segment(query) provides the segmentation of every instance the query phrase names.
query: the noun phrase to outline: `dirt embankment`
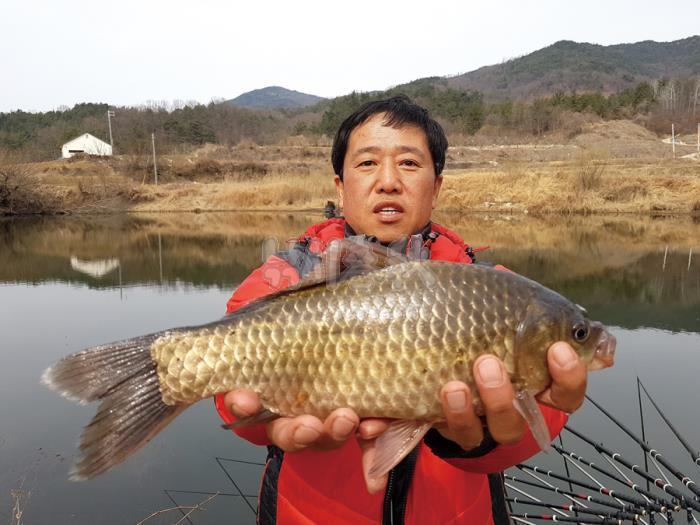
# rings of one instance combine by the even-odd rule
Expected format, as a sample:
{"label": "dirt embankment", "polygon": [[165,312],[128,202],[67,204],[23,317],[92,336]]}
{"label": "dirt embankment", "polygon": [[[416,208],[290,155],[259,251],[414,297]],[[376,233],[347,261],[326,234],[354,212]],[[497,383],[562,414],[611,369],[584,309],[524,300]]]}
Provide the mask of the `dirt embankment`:
{"label": "dirt embankment", "polygon": [[[155,186],[152,160],[148,157],[118,156],[111,158],[81,158],[32,164],[0,164],[0,214],[53,213],[79,214],[124,212],[258,210],[309,210],[322,208],[328,200],[335,199],[329,144],[288,143],[263,147],[245,142],[234,148],[210,145],[186,154],[164,156],[158,159],[159,184]],[[449,149],[440,207],[448,210],[538,213],[566,213],[700,214],[700,163],[692,157],[694,145],[678,145],[675,160],[670,146],[640,126],[628,121],[587,123],[573,138],[550,143],[457,145]]]}

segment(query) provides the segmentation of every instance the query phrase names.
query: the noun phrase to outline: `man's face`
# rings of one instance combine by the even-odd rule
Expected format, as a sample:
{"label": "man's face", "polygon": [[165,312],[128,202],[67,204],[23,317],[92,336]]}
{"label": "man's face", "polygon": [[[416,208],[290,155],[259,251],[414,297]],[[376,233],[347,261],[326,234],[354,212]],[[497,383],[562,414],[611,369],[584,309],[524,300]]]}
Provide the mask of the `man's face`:
{"label": "man's face", "polygon": [[442,181],[442,177],[436,177],[433,160],[428,147],[426,135],[419,127],[408,125],[398,128],[384,126],[385,114],[377,114],[353,130],[350,136],[343,167],[343,181],[336,175],[335,180],[339,200],[348,223],[357,233],[376,236],[381,242],[390,242],[418,232],[429,220],[436,203]]}

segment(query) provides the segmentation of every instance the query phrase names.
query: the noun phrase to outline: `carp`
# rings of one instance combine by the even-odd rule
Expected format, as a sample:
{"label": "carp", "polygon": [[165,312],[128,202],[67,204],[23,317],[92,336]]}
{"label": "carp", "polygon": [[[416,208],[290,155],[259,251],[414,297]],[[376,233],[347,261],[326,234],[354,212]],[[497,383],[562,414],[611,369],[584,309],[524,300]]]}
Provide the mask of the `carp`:
{"label": "carp", "polygon": [[339,407],[350,407],[362,418],[381,417],[395,420],[378,440],[376,459],[369,474],[380,477],[398,463],[443,416],[439,393],[442,386],[452,379],[466,382],[472,390],[477,409],[480,403],[472,376],[472,365],[479,355],[493,353],[504,362],[516,392],[515,403],[543,450],[549,446],[550,437],[534,396],[551,384],[546,358],[547,348],[556,341],[568,341],[592,371],[612,365],[616,340],[601,323],[590,320],[585,310],[550,289],[517,274],[480,265],[411,260],[377,244],[344,240],[333,242],[314,271],[292,288],[260,299],[219,320],[201,326],[177,328],[84,350],[63,359],[43,373],[42,382],[66,397],[82,402],[101,401],[96,415],[83,431],[80,447],[83,455],[72,471],[71,479],[87,479],[111,469],[144,445],[188,406],[200,400],[238,388],[250,389],[258,394],[266,411],[236,424],[253,424],[276,417],[310,414],[322,419]]}

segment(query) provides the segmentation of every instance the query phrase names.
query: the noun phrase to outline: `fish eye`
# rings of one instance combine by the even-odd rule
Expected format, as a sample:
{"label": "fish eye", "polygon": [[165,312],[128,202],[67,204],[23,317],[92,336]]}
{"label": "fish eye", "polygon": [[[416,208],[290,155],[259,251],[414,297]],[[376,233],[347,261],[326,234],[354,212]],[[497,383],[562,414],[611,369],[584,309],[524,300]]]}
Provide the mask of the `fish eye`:
{"label": "fish eye", "polygon": [[572,332],[572,336],[574,340],[579,343],[583,343],[588,339],[589,335],[589,327],[587,323],[578,323],[573,327]]}

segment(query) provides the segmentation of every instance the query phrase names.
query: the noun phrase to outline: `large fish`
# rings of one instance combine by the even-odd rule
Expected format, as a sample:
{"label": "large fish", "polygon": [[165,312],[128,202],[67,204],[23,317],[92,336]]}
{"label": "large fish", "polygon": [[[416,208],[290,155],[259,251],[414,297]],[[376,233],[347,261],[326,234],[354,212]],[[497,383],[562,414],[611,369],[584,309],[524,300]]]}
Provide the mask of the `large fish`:
{"label": "large fish", "polygon": [[101,400],[98,412],[83,433],[80,447],[84,455],[72,471],[72,479],[86,479],[112,468],[145,444],[190,404],[239,387],[258,392],[266,412],[242,424],[257,422],[272,417],[310,414],[323,418],[336,408],[349,407],[362,417],[392,418],[396,420],[378,441],[376,459],[370,475],[383,475],[407,454],[433,424],[444,418],[438,392],[448,380],[464,380],[476,395],[472,374],[473,361],[482,354],[493,353],[503,360],[516,390],[516,404],[543,449],[549,445],[549,433],[533,396],[551,384],[545,353],[553,341],[568,341],[592,371],[612,364],[616,340],[600,323],[589,321],[585,310],[539,284],[513,273],[482,266],[433,261],[411,261],[379,246],[346,240],[333,243],[316,269],[296,287],[260,300],[218,321],[196,327],[178,328],[93,348],[66,357],[44,373],[43,382],[65,396],[83,402]]}

